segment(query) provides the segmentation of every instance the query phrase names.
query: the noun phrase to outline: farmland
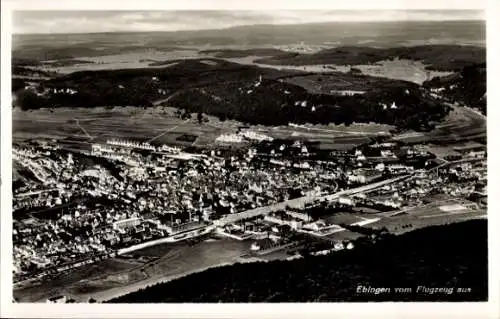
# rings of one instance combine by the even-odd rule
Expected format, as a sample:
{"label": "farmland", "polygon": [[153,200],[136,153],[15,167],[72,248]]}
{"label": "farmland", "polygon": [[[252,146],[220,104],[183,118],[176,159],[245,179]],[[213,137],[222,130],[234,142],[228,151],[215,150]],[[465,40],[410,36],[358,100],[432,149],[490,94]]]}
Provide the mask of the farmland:
{"label": "farmland", "polygon": [[305,65],[331,64],[338,65],[358,65],[371,64],[386,60],[392,60],[397,58],[417,61],[421,61],[428,66],[428,69],[444,71],[459,71],[465,66],[477,63],[484,63],[486,60],[486,48],[469,46],[447,45],[420,45],[422,46],[387,48],[382,49],[369,47],[348,46],[326,49],[313,54],[302,54],[292,53],[285,55],[280,55],[268,58],[263,58],[255,62],[265,64],[290,65],[296,65],[300,66]]}
{"label": "farmland", "polygon": [[335,64],[314,64],[302,65],[268,64],[257,62],[263,58],[263,56],[244,56],[246,57],[228,58],[224,58],[225,60],[236,63],[254,65],[264,68],[275,68],[279,70],[293,70],[308,73],[318,73],[318,78],[325,73],[330,73],[333,71],[346,73],[351,71],[351,69],[357,69],[361,71],[361,74],[373,77],[379,77],[396,80],[409,81],[420,85],[425,81],[430,78],[446,76],[452,73],[448,71],[429,70],[425,64],[419,60],[415,61],[406,59],[383,60],[370,64],[339,65]]}
{"label": "farmland", "polygon": [[[221,121],[214,117],[208,115],[209,122],[199,124],[195,119],[186,121],[176,117],[174,108],[164,107],[158,107],[145,109],[133,107],[115,107],[111,109],[103,107],[90,109],[84,108],[59,108],[56,113],[46,109],[22,111],[17,108],[13,110],[13,137],[14,141],[45,138],[50,139],[63,139],[67,138],[80,140],[84,143],[103,142],[111,138],[117,138],[141,141],[150,141],[155,145],[167,144],[183,146],[205,147],[212,144],[219,135],[227,133],[236,133],[242,124],[236,121]],[[369,141],[369,136],[375,136],[382,132],[388,133],[392,126],[373,124],[354,124],[349,127],[332,125],[309,125],[301,127],[281,126],[277,127],[255,126],[250,127],[255,131],[266,134],[274,138],[293,139],[300,139],[320,142],[320,147],[329,148],[350,148],[355,145]],[[186,134],[197,137],[194,142],[183,141],[180,137]]]}
{"label": "farmland", "polygon": [[43,71],[54,72],[60,74],[67,74],[79,71],[104,70],[127,69],[154,68],[158,68],[165,67],[165,65],[154,65],[155,62],[182,59],[199,58],[200,56],[196,50],[188,49],[180,49],[178,50],[165,51],[151,50],[143,50],[135,52],[128,52],[117,54],[94,56],[83,56],[74,60],[67,60],[67,62],[73,62],[64,64],[58,63],[46,63],[36,68]]}
{"label": "farmland", "polygon": [[439,125],[437,125],[435,130],[426,133],[418,132],[407,132],[394,136],[394,140],[402,141],[408,143],[430,142],[435,143],[444,144],[470,140],[486,140],[486,118],[479,114],[468,108],[455,106]]}
{"label": "farmland", "polygon": [[[59,293],[63,292],[79,301],[85,302],[90,297],[103,300],[135,290],[155,282],[169,280],[212,266],[236,262],[248,249],[250,243],[224,240],[218,240],[209,242],[203,242],[194,246],[189,246],[184,243],[163,245],[147,248],[143,251],[134,252],[133,258],[117,258],[101,261],[87,267],[82,267],[60,274],[49,280],[50,284],[34,285],[14,290],[14,296],[21,301],[29,302],[42,301],[54,295],[55,290]],[[139,261],[142,255],[147,258],[143,261]]]}
{"label": "farmland", "polygon": [[362,74],[353,74],[338,72],[324,72],[320,73],[314,73],[301,76],[299,75],[287,77],[283,79],[285,82],[303,87],[313,93],[323,93],[327,94],[336,93],[336,91],[342,91],[346,90],[363,92],[377,89],[382,90],[397,87],[413,87],[410,83],[404,81],[392,80],[388,78],[367,76]]}
{"label": "farmland", "polygon": [[[13,112],[13,141],[46,138],[62,139],[67,138],[79,139],[88,142],[103,142],[111,138],[119,138],[150,142],[157,145],[168,144],[186,146],[206,147],[213,144],[216,138],[222,134],[235,133],[244,124],[234,120],[221,121],[215,117],[205,115],[209,121],[200,124],[194,118],[186,121],[176,116],[174,108],[158,106],[146,109],[134,107],[60,108],[53,112],[48,109],[25,111],[15,108]],[[367,143],[372,137],[388,135],[394,127],[389,125],[355,123],[348,126],[331,124],[327,125],[311,124],[271,127],[260,125],[251,125],[251,130],[279,139],[305,140],[313,142],[320,142],[320,149],[349,149],[356,145]],[[424,133],[418,132],[409,132],[395,135],[394,139],[410,143],[424,141],[443,144],[486,137],[486,124],[484,118],[468,109],[461,107],[454,107],[449,116],[433,131]],[[185,134],[196,137],[194,142],[186,141],[181,138]],[[448,151],[444,149],[439,152],[444,154]]]}
{"label": "farmland", "polygon": [[[25,112],[17,109],[13,110],[13,134],[14,140],[37,138],[54,138],[58,139],[71,138],[82,138],[88,142],[104,142],[108,139],[113,138],[146,141],[156,137],[155,143],[162,144],[168,143],[173,144],[184,143],[176,139],[184,134],[194,134],[207,141],[212,141],[226,128],[207,125],[200,127],[195,121],[187,122],[174,116],[172,110],[160,108],[154,108],[146,110],[133,107],[117,107],[109,109],[103,107],[90,109],[78,108],[62,108],[53,113],[46,109],[42,109]],[[168,134],[160,134],[169,130]]]}
{"label": "farmland", "polygon": [[415,229],[427,227],[435,225],[444,225],[456,222],[486,217],[486,209],[472,209],[465,207],[472,202],[465,200],[442,200],[436,201],[429,204],[412,208],[402,209],[400,213],[396,215],[394,212],[388,213],[381,213],[382,218],[378,222],[365,226],[374,229],[380,229],[384,227],[390,232],[395,234],[399,234],[410,231]]}

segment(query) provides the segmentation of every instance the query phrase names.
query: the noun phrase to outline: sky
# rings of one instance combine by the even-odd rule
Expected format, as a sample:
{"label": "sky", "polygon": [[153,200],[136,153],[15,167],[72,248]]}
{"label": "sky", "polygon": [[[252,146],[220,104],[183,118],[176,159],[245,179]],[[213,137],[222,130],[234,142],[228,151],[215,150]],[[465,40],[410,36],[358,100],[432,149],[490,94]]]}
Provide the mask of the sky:
{"label": "sky", "polygon": [[285,10],[269,11],[190,11],[13,11],[13,34],[37,34],[111,32],[175,31],[213,29],[222,29],[236,26],[262,24],[296,24],[326,22],[369,21],[421,20],[428,21],[463,20],[481,20],[486,18],[482,10],[349,10],[299,10],[289,11]]}

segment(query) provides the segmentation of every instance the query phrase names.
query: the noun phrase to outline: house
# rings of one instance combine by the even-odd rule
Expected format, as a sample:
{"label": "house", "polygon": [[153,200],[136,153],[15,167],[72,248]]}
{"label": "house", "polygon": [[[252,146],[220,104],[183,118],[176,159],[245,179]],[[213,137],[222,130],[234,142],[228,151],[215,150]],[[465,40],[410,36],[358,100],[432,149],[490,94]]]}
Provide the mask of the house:
{"label": "house", "polygon": [[117,221],[113,223],[113,229],[118,230],[123,230],[128,228],[132,228],[141,224],[142,222],[142,218],[135,217],[137,218],[131,218]]}
{"label": "house", "polygon": [[415,169],[412,167],[403,165],[395,164],[393,165],[389,165],[388,168],[391,173],[406,173],[411,172]]}
{"label": "house", "polygon": [[284,212],[286,213],[286,214],[294,218],[302,220],[306,222],[310,222],[311,220],[311,218],[309,214],[298,212],[288,210]]}
{"label": "house", "polygon": [[344,205],[353,206],[354,204],[353,200],[349,198],[345,197],[339,197],[338,199],[338,203]]}
{"label": "house", "polygon": [[393,157],[395,156],[393,152],[390,150],[382,150],[381,152],[381,156],[384,157]]}
{"label": "house", "polygon": [[362,175],[349,175],[348,177],[348,181],[352,183],[366,183],[366,177]]}
{"label": "house", "polygon": [[281,225],[287,225],[291,227],[293,229],[297,229],[302,227],[303,221],[301,220],[292,219],[286,220],[278,216],[266,215],[264,218],[265,221],[267,221]]}

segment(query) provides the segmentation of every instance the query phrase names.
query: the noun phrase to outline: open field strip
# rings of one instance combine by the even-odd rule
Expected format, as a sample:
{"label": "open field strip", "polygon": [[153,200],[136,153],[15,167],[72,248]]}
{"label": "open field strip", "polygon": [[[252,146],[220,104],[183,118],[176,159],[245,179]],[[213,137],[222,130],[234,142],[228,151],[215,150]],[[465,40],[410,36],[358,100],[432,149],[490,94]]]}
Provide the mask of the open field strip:
{"label": "open field strip", "polygon": [[418,218],[433,218],[446,216],[455,215],[466,214],[470,214],[470,211],[466,210],[461,210],[463,211],[458,211],[450,212],[439,214],[428,215],[418,216]]}
{"label": "open field strip", "polygon": [[[53,113],[46,109],[25,112],[17,110],[13,113],[13,138],[29,138],[30,134],[34,138],[38,138],[42,135],[51,138],[82,137],[82,136],[91,137],[98,141],[108,138],[124,138],[145,141],[150,140],[159,143],[180,143],[175,139],[182,134],[188,134],[197,135],[200,139],[195,144],[200,146],[213,143],[218,136],[226,132],[235,132],[243,123],[232,121],[219,121],[215,118],[209,116],[210,122],[200,124],[192,122],[186,122],[174,116],[157,116],[163,112],[168,113],[174,113],[168,108],[147,110],[141,114],[134,113],[138,109],[131,107],[118,107],[111,109],[102,108],[87,109],[77,108],[73,110],[69,108],[61,108],[61,112]],[[366,127],[370,129],[369,125],[359,125],[360,133],[356,136],[354,131],[350,131],[351,134],[345,134],[345,127],[339,125],[339,130],[331,129],[331,126],[314,127],[311,131],[303,128],[279,127],[278,129],[257,125],[249,128],[266,134],[275,138],[287,138],[316,140],[325,143],[335,145],[339,144],[354,145],[365,142]],[[141,116],[137,119],[131,118],[133,114]],[[325,133],[320,133],[324,127]],[[378,126],[376,131],[380,131]]]}

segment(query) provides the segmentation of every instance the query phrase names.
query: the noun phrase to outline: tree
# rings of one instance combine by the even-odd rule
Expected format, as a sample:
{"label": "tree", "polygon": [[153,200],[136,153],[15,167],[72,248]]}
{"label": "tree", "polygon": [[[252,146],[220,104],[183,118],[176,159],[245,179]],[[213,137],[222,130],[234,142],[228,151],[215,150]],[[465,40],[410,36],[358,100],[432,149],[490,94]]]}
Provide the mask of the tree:
{"label": "tree", "polygon": [[21,107],[22,110],[37,109],[42,108],[46,106],[45,100],[42,98],[38,96],[33,92],[27,90],[23,90],[18,94],[16,103]]}

